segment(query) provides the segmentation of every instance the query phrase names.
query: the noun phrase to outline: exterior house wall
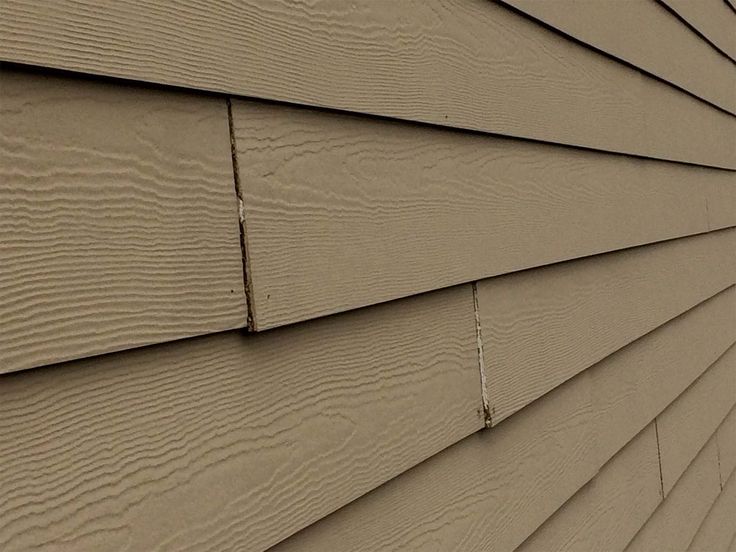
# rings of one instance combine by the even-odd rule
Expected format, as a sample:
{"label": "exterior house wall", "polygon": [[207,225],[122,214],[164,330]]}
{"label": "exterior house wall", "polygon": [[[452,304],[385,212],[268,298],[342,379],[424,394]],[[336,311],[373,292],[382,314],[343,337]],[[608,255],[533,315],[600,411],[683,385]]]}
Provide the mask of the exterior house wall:
{"label": "exterior house wall", "polygon": [[736,544],[736,35],[736,8],[726,0],[545,1],[541,0],[182,1],[4,0],[0,22],[0,450],[0,551],[341,551],[726,550]]}

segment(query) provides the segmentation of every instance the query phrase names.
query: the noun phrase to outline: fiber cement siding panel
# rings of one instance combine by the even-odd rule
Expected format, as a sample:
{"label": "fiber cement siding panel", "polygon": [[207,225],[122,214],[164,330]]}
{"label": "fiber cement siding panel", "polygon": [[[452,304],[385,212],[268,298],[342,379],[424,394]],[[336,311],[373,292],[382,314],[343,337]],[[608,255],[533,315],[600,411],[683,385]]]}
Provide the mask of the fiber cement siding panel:
{"label": "fiber cement siding panel", "polygon": [[259,330],[530,267],[701,232],[716,226],[736,225],[736,188],[732,174],[724,171],[553,146],[350,115],[234,99],[232,106],[240,185],[244,204],[245,228],[254,328]]}
{"label": "fiber cement siding panel", "polygon": [[650,424],[610,460],[595,477],[568,501],[516,550],[520,552],[581,552],[602,551],[611,552],[623,550],[655,510],[662,499],[661,493],[657,441],[654,424]]}
{"label": "fiber cement siding panel", "polygon": [[[706,204],[708,212],[708,218],[711,230],[729,227],[736,226],[736,175],[725,173],[721,173],[722,180],[717,181],[713,179],[707,185],[710,189],[707,193],[707,199]],[[697,168],[701,173],[701,177],[706,174],[710,175],[712,170],[704,168]],[[698,178],[693,174],[692,179]]]}
{"label": "fiber cement siding panel", "polygon": [[530,270],[480,281],[477,289],[487,380],[492,422],[497,423],[561,383],[622,347],[734,283],[736,258],[733,253],[736,230],[729,229]]}
{"label": "fiber cement siding panel", "polygon": [[274,547],[270,552],[366,552],[370,551],[435,552],[458,550],[487,551],[510,551],[517,546],[596,473],[590,392],[590,380],[582,374],[531,405],[499,426],[476,434],[449,448]]}
{"label": "fiber cement siding panel", "polygon": [[657,417],[662,469],[662,478],[665,494],[667,494],[698,451],[717,429],[736,402],[736,345],[734,345],[661,414]]}
{"label": "fiber cement siding panel", "polygon": [[689,29],[662,5],[652,0],[594,0],[502,0],[507,4],[589,45],[656,76],[732,113],[736,113],[736,66]]}
{"label": "fiber cement siding panel", "polygon": [[626,552],[645,552],[660,551],[675,552],[686,551],[720,491],[716,442],[711,439],[703,448],[687,469],[672,491],[664,500],[626,549]]}
{"label": "fiber cement siding panel", "polygon": [[719,428],[717,435],[721,478],[722,484],[726,481],[736,469],[736,407],[734,407],[727,416]]}
{"label": "fiber cement siding panel", "polygon": [[[0,376],[0,549],[7,552],[33,549],[87,551],[260,551],[483,427],[472,290],[465,286],[258,335],[228,332]],[[572,437],[587,418],[573,407],[585,393],[544,427],[566,428],[572,436],[560,443],[559,458],[550,469],[567,473],[563,459],[585,458],[585,444]],[[537,481],[537,490],[552,482],[546,479]]]}
{"label": "fiber cement siding panel", "polygon": [[717,498],[695,536],[689,548],[690,552],[728,552],[729,544],[736,533],[736,475],[732,475]]}
{"label": "fiber cement siding panel", "polygon": [[700,0],[696,1],[682,0],[658,0],[669,7],[716,48],[736,63],[736,33],[734,33],[734,25],[736,25],[736,12],[726,4],[726,0]]}
{"label": "fiber cement siding panel", "polygon": [[601,462],[605,462],[636,434],[666,408],[736,342],[736,288],[732,287],[670,321],[609,356],[589,369],[594,383],[593,395],[596,406],[597,445]]}
{"label": "fiber cement siding panel", "polygon": [[244,326],[247,313],[226,104],[222,98],[12,70],[0,69],[0,327],[0,373],[35,367],[65,360]]}
{"label": "fiber cement siding panel", "polygon": [[0,59],[23,63],[379,115],[507,135],[714,166],[736,168],[734,118],[636,70],[609,59],[495,3],[484,0],[374,0],[297,2],[262,0],[199,2],[187,0],[37,0],[4,0],[0,32]]}

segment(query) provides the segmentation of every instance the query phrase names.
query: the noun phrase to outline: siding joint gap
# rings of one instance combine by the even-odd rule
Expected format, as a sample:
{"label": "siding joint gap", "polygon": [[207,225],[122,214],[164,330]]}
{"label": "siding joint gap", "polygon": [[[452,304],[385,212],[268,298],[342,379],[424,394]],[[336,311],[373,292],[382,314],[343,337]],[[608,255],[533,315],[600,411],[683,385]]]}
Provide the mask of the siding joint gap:
{"label": "siding joint gap", "polygon": [[[717,462],[718,472],[719,478],[720,490],[723,491],[724,483],[721,464],[720,453],[720,445],[718,437],[718,430],[720,429],[720,425],[716,430],[713,437],[715,441],[715,445]],[[722,420],[721,424],[724,422]]]}
{"label": "siding joint gap", "polygon": [[492,422],[490,404],[487,389],[487,382],[485,370],[484,359],[483,344],[480,319],[477,290],[477,282],[471,282],[474,308],[475,323],[480,376],[481,394],[484,416],[484,423],[486,428],[492,427]]}
{"label": "siding joint gap", "polygon": [[245,228],[245,220],[244,205],[237,153],[231,98],[227,95],[226,99],[229,132],[234,183],[235,192],[238,203],[238,221],[240,240],[240,244],[243,267],[243,281],[247,312],[247,328],[250,330],[255,330],[255,310],[252,297],[252,283],[250,275],[249,262],[247,254]]}
{"label": "siding joint gap", "polygon": [[654,421],[655,436],[657,444],[658,461],[659,467],[660,491],[661,496],[663,501],[665,497],[663,482],[661,454],[660,445],[660,440],[658,430],[658,426],[657,419],[655,416]]}

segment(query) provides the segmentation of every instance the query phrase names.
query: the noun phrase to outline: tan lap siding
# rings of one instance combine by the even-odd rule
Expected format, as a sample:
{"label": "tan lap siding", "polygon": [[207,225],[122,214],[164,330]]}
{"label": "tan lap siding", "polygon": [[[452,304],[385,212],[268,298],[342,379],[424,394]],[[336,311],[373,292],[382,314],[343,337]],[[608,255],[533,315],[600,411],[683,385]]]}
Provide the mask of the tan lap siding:
{"label": "tan lap siding", "polygon": [[[732,113],[736,113],[736,65],[705,42],[659,3],[653,0],[594,0],[502,0],[507,4],[569,35],[685,90]],[[703,3],[709,0],[696,0]]]}
{"label": "tan lap siding", "polygon": [[734,407],[726,417],[718,431],[717,438],[719,455],[721,479],[723,484],[736,469],[736,407]]}
{"label": "tan lap siding", "polygon": [[736,25],[736,13],[726,4],[726,0],[699,0],[695,2],[688,0],[659,0],[670,8],[714,46],[733,61],[736,62],[736,33],[734,33],[734,25]]}
{"label": "tan lap siding", "polygon": [[668,493],[697,452],[716,430],[736,402],[736,345],[734,345],[712,366],[662,413],[657,418],[657,422],[661,456],[663,485],[665,494]]}
{"label": "tan lap siding", "polygon": [[733,250],[736,230],[725,230],[569,262],[484,280],[478,283],[478,299],[486,368],[492,420],[497,423],[556,386],[618,349],[732,284],[735,275]]}
{"label": "tan lap siding", "polygon": [[242,260],[225,99],[15,70],[0,69],[0,329],[0,373],[142,345],[244,326],[246,318]]}
{"label": "tan lap siding", "polygon": [[518,548],[517,552],[568,552],[614,551],[623,550],[656,508],[661,500],[660,476],[656,433],[654,424],[650,424],[609,461],[596,476],[567,502]]}
{"label": "tan lap siding", "polygon": [[517,546],[563,503],[595,474],[593,421],[590,397],[590,381],[586,374],[582,374],[531,405],[496,428],[478,433],[453,446],[275,547],[270,552],[323,552],[448,551],[452,550],[507,551]]}
{"label": "tan lap siding", "polygon": [[[42,548],[79,551],[191,550],[196,552],[264,549],[437,452],[483,427],[472,293],[469,285],[259,335],[229,332],[8,375],[0,376],[0,548],[5,552]],[[572,420],[557,420],[564,428],[582,423],[574,409],[565,411]],[[585,451],[563,447],[558,455],[567,458]]]}
{"label": "tan lap siding", "polygon": [[228,2],[45,0],[4,0],[0,32],[0,59],[11,61],[374,114],[535,139],[714,166],[736,168],[734,118],[636,70],[609,59],[495,3],[484,0],[375,0],[295,2],[263,0]]}
{"label": "tan lap siding", "polygon": [[254,326],[259,330],[442,287],[563,260],[736,225],[736,191],[732,174],[725,171],[586,151],[343,114],[247,101],[232,101],[240,181],[244,200],[246,246],[250,270]]}
{"label": "tan lap siding", "polygon": [[736,340],[736,290],[733,286],[649,333],[590,368],[594,386],[594,397],[596,405],[597,444],[601,462],[605,462],[684,391],[731,347]]}
{"label": "tan lap siding", "polygon": [[711,508],[707,516],[698,530],[689,548],[693,552],[727,552],[729,544],[736,533],[736,473],[724,484],[723,489]]}
{"label": "tan lap siding", "polygon": [[672,491],[660,505],[626,549],[626,552],[647,552],[658,551],[677,552],[685,552],[720,491],[716,442],[711,439],[689,466]]}

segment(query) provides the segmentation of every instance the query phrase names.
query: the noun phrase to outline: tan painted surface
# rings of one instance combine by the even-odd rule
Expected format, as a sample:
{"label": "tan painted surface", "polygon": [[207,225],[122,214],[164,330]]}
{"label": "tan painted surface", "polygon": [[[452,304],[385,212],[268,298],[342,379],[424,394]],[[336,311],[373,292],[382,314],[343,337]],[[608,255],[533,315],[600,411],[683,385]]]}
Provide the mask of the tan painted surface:
{"label": "tan painted surface", "polygon": [[[710,190],[707,201],[708,217],[711,230],[732,226],[736,226],[736,176],[729,173],[722,173],[722,181],[719,177],[718,182],[714,181],[709,183]],[[715,171],[701,167],[693,167],[699,174],[691,178],[691,182],[711,176]]]}
{"label": "tan painted surface", "polygon": [[[262,550],[482,427],[482,419],[472,294],[469,285],[260,335],[230,332],[0,377],[0,549],[7,552],[40,547],[45,550],[94,551],[192,550],[197,551]],[[516,443],[536,456],[540,479],[519,484],[535,492],[557,492],[562,485],[551,474],[568,473],[567,461],[584,462],[590,437],[587,388],[579,387],[543,426],[563,432],[556,460],[549,465],[541,447],[555,438]]]}
{"label": "tan painted surface", "polygon": [[598,256],[484,280],[478,283],[478,295],[487,377],[492,383],[488,388],[494,424],[499,422],[556,386],[620,348],[732,284],[736,276],[733,248],[736,230],[731,229]]}
{"label": "tan painted surface", "polygon": [[126,348],[244,326],[246,314],[236,195],[234,190],[226,104],[223,99],[160,90],[1,69],[0,80],[0,373]]}
{"label": "tan painted surface", "polygon": [[675,483],[702,446],[718,428],[736,401],[736,345],[734,345],[694,383],[663,412],[657,418],[663,485],[665,494],[671,490]]}
{"label": "tan painted surface", "polygon": [[648,552],[659,551],[676,552],[685,552],[720,491],[718,472],[716,443],[711,439],[687,469],[672,491],[665,499],[625,550],[629,552]]}
{"label": "tan painted surface", "polygon": [[736,475],[732,475],[726,483],[695,536],[689,548],[690,552],[727,552],[731,541],[736,533]]}
{"label": "tan painted surface", "polygon": [[[553,0],[502,0],[505,2],[571,36],[676,85],[701,98],[736,114],[736,66],[728,59],[716,51],[662,6],[653,0]],[[696,0],[704,4],[709,0]]]}
{"label": "tan painted surface", "polygon": [[722,0],[660,0],[678,14],[731,59],[736,62],[736,34],[734,30],[736,23],[736,13]]}
{"label": "tan painted surface", "polygon": [[358,552],[391,550],[433,552],[456,550],[508,551],[517,546],[596,473],[593,457],[594,440],[590,399],[590,382],[585,374],[564,385],[497,427],[471,436],[273,548],[273,552]]}
{"label": "tan painted surface", "polygon": [[721,479],[723,483],[733,474],[736,469],[736,407],[734,407],[725,419],[719,428],[717,434]]}
{"label": "tan painted surface", "polygon": [[518,548],[517,552],[531,552],[578,551],[582,552],[601,551],[611,552],[623,550],[656,508],[662,498],[661,493],[657,441],[654,425],[650,424],[609,461],[594,478],[567,502]]}
{"label": "tan painted surface", "polygon": [[736,188],[733,175],[724,171],[585,151],[375,119],[257,102],[233,101],[233,112],[240,180],[244,199],[246,240],[253,294],[255,328],[259,330],[516,270],[705,231],[715,227],[736,225]]}
{"label": "tan painted surface", "polygon": [[373,0],[296,2],[263,0],[191,2],[180,0],[38,0],[4,0],[0,32],[0,59],[236,94],[376,114],[542,140],[723,167],[736,167],[736,119],[636,70],[610,60],[488,0]]}
{"label": "tan painted surface", "polygon": [[736,288],[732,287],[697,306],[616,352],[589,369],[594,383],[593,396],[596,407],[597,447],[603,464],[660,413],[717,360],[736,340]]}

